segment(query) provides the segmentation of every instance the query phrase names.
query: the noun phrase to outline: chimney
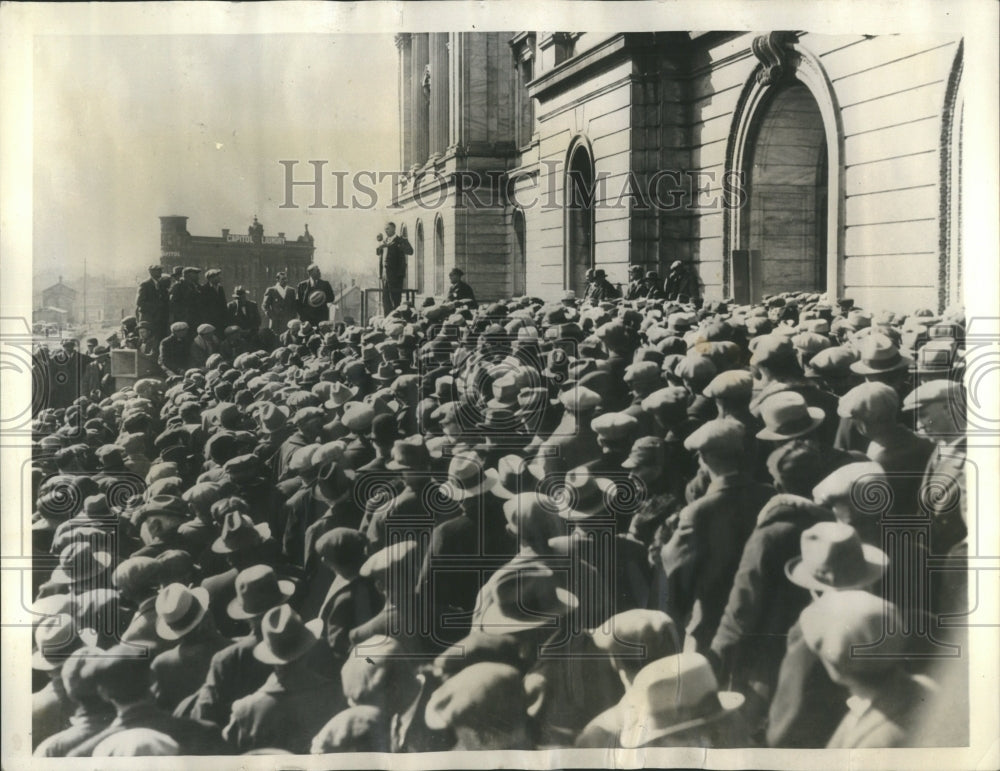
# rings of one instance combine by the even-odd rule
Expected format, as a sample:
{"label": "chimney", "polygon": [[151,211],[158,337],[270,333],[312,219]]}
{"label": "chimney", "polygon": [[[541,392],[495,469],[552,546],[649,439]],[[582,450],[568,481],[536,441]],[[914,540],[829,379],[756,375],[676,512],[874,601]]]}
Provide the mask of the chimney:
{"label": "chimney", "polygon": [[285,233],[283,232],[278,232],[278,237],[283,239],[285,237]]}

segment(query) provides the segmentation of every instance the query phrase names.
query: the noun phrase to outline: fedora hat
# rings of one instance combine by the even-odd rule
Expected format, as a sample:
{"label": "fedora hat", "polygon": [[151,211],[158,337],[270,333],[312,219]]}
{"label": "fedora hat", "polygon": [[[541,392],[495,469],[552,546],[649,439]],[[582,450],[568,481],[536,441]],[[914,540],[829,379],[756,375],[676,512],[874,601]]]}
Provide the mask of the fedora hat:
{"label": "fedora hat", "polygon": [[380,363],[376,372],[372,376],[374,380],[385,383],[391,382],[396,379],[396,377],[403,373],[387,361]]}
{"label": "fedora hat", "polygon": [[[500,431],[512,431],[520,425],[520,419],[517,413],[507,407],[488,407],[482,419],[477,424],[482,428]],[[490,403],[494,403],[492,399]]]}
{"label": "fedora hat", "polygon": [[392,449],[390,460],[386,462],[385,468],[389,470],[418,470],[426,468],[429,464],[430,458],[429,453],[423,439],[419,434],[395,441]]}
{"label": "fedora hat", "polygon": [[94,580],[108,569],[112,562],[112,555],[106,551],[96,551],[90,542],[84,541],[76,541],[69,544],[60,552],[58,565],[52,572],[50,578],[51,583],[73,585],[87,581]]}
{"label": "fedora hat", "polygon": [[766,426],[756,433],[757,438],[767,441],[782,441],[805,435],[820,425],[827,418],[822,408],[808,406],[803,396],[796,391],[780,391],[763,400],[759,406],[760,416]]}
{"label": "fedora hat", "polygon": [[887,567],[888,556],[875,546],[862,543],[856,529],[842,522],[821,522],[804,531],[801,536],[801,556],[793,558],[787,562],[785,568],[786,576],[795,584],[811,590],[846,589],[860,589],[871,585],[882,577]]}
{"label": "fedora hat", "polygon": [[295,584],[289,579],[279,579],[272,567],[260,564],[242,570],[236,577],[234,585],[237,596],[227,605],[227,613],[231,618],[242,620],[254,618],[285,602],[294,594]]}
{"label": "fedora hat", "polygon": [[211,549],[214,553],[225,554],[240,551],[255,546],[270,537],[270,529],[267,523],[254,524],[250,517],[237,510],[231,510],[225,513],[220,536],[213,542]]}
{"label": "fedora hat", "polygon": [[484,610],[479,619],[479,630],[488,634],[508,634],[517,631],[557,625],[557,620],[576,610],[580,602],[573,593],[559,586],[554,572],[546,567],[533,568],[509,569],[500,573],[495,580],[494,589],[495,601]]}
{"label": "fedora hat", "polygon": [[681,649],[680,640],[675,622],[669,615],[660,610],[635,608],[610,616],[600,627],[589,630],[589,634],[597,648],[622,659],[640,659],[652,661],[678,653]]}
{"label": "fedora hat", "polygon": [[916,353],[916,360],[911,369],[918,375],[938,375],[947,376],[957,369],[957,359],[954,345],[946,341],[931,341],[922,346]]}
{"label": "fedora hat", "polygon": [[512,409],[517,403],[517,398],[519,389],[517,381],[513,375],[508,374],[495,380],[492,385],[492,390],[493,398],[487,402],[487,407],[497,409]]}
{"label": "fedora hat", "polygon": [[290,414],[290,410],[287,406],[274,404],[270,402],[266,402],[261,407],[258,413],[259,419],[264,433],[272,433],[280,429],[286,425]]}
{"label": "fedora hat", "polygon": [[717,680],[707,659],[699,653],[689,652],[661,658],[647,665],[636,676],[631,687],[619,704],[623,719],[620,743],[623,748],[632,749],[644,746],[662,737],[706,725],[735,712],[743,705],[745,698],[740,692],[719,692]]}
{"label": "fedora hat", "polygon": [[350,387],[340,382],[336,382],[329,385],[328,397],[324,404],[325,409],[334,409],[340,407],[354,398],[358,392],[358,386]]}
{"label": "fedora hat", "polygon": [[454,501],[463,501],[478,496],[495,488],[498,481],[497,471],[493,469],[484,469],[482,460],[473,452],[460,452],[453,456],[449,465],[447,483],[441,486],[440,491],[447,498]]}
{"label": "fedora hat", "polygon": [[262,641],[253,648],[253,656],[262,663],[272,665],[279,665],[288,663],[302,657],[318,642],[323,625],[322,619],[316,619],[306,622],[287,604],[282,604],[266,612],[261,623]]}
{"label": "fedora hat", "polygon": [[559,516],[571,522],[588,520],[608,510],[606,506],[608,493],[614,488],[614,484],[610,479],[592,476],[586,466],[580,466],[569,471],[565,477],[565,485],[553,494]]}
{"label": "fedora hat", "polygon": [[492,487],[492,492],[500,498],[509,499],[518,494],[534,490],[535,482],[529,470],[529,465],[526,459],[518,455],[512,454],[499,458],[496,471],[497,484]]}
{"label": "fedora hat", "polygon": [[155,609],[157,614],[156,631],[161,638],[168,640],[178,640],[197,627],[207,612],[209,603],[209,592],[203,587],[190,588],[180,583],[172,583],[160,590],[155,601]]}
{"label": "fedora hat", "polygon": [[912,365],[913,360],[901,354],[896,344],[886,334],[874,333],[865,338],[858,351],[859,355],[859,361],[854,362],[849,366],[853,372],[863,375],[880,374],[908,368]]}
{"label": "fedora hat", "polygon": [[97,633],[91,629],[77,630],[73,617],[66,613],[58,613],[42,620],[36,627],[34,637],[36,649],[31,658],[32,668],[43,671],[52,671],[59,668],[73,652],[85,646],[95,646],[97,641]]}

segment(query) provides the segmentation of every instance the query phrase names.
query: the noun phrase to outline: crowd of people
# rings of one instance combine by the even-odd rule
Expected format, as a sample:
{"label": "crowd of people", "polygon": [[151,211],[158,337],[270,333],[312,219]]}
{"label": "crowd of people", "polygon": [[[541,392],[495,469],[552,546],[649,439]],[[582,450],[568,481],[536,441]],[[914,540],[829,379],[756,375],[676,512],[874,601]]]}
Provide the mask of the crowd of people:
{"label": "crowd of people", "polygon": [[[642,297],[521,298],[478,306],[469,297],[401,305],[363,326],[320,319],[309,297],[323,293],[318,268],[298,290],[269,292],[268,326],[258,333],[245,300],[204,302],[184,301],[186,289],[168,290],[165,315],[136,319],[137,344],[156,348],[163,373],[122,389],[88,388],[65,403],[38,403],[33,423],[32,514],[34,639],[33,747],[38,756],[371,752],[558,748],[946,746],[966,742],[968,670],[959,630],[939,626],[939,617],[966,611],[965,399],[961,380],[962,312],[874,313],[819,294],[786,293],[752,305],[696,300],[679,289],[664,298],[656,278]],[[927,571],[931,557],[953,569]],[[168,289],[150,270],[152,288]]]}

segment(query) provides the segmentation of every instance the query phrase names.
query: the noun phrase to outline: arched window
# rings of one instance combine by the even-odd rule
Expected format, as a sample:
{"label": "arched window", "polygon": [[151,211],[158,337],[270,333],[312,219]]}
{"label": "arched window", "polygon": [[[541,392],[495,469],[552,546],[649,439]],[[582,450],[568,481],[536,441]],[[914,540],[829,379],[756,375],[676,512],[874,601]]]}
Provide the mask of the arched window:
{"label": "arched window", "polygon": [[424,276],[424,261],[425,257],[424,242],[424,233],[422,221],[418,220],[415,226],[415,236],[413,245],[414,251],[415,280],[413,288],[419,293],[425,293]]}
{"label": "arched window", "polygon": [[524,296],[527,292],[526,269],[526,229],[524,212],[519,207],[513,210],[512,218],[513,236],[511,270],[511,293],[512,297]]}
{"label": "arched window", "polygon": [[564,286],[581,296],[586,286],[585,272],[594,266],[594,185],[595,173],[593,156],[585,140],[579,140],[569,151],[565,184],[565,229]]}
{"label": "arched window", "polygon": [[[736,106],[727,151],[726,173],[740,180],[746,204],[726,206],[725,218],[727,260],[724,266],[724,292],[740,302],[759,301],[763,295],[791,291],[818,291],[838,297],[842,289],[841,265],[843,256],[842,199],[842,133],[835,96],[819,60],[793,41],[777,44],[784,50],[782,67],[767,66],[765,61],[752,73]],[[763,47],[777,45],[774,40]]]}
{"label": "arched window", "polygon": [[446,291],[445,282],[445,257],[444,226],[442,218],[438,216],[435,221],[434,246],[434,293],[439,296],[444,295]]}

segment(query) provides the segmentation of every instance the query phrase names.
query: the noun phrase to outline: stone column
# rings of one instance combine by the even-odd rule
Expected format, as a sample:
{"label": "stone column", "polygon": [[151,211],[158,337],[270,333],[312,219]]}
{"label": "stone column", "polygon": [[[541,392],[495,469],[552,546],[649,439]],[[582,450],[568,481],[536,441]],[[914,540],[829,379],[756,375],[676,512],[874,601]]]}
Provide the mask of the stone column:
{"label": "stone column", "polygon": [[412,85],[411,35],[407,33],[400,33],[395,36],[396,47],[399,53],[399,86],[400,102],[399,107],[400,169],[408,169],[412,162],[411,153]]}
{"label": "stone column", "polygon": [[444,154],[449,144],[450,125],[449,116],[449,68],[448,33],[431,33],[429,57],[430,63],[430,144],[429,149],[432,157],[438,159]]}
{"label": "stone column", "polygon": [[429,63],[428,54],[428,33],[412,34],[411,41],[411,126],[410,162],[411,167],[422,167],[429,155],[428,134],[429,107],[428,96],[423,89]]}

